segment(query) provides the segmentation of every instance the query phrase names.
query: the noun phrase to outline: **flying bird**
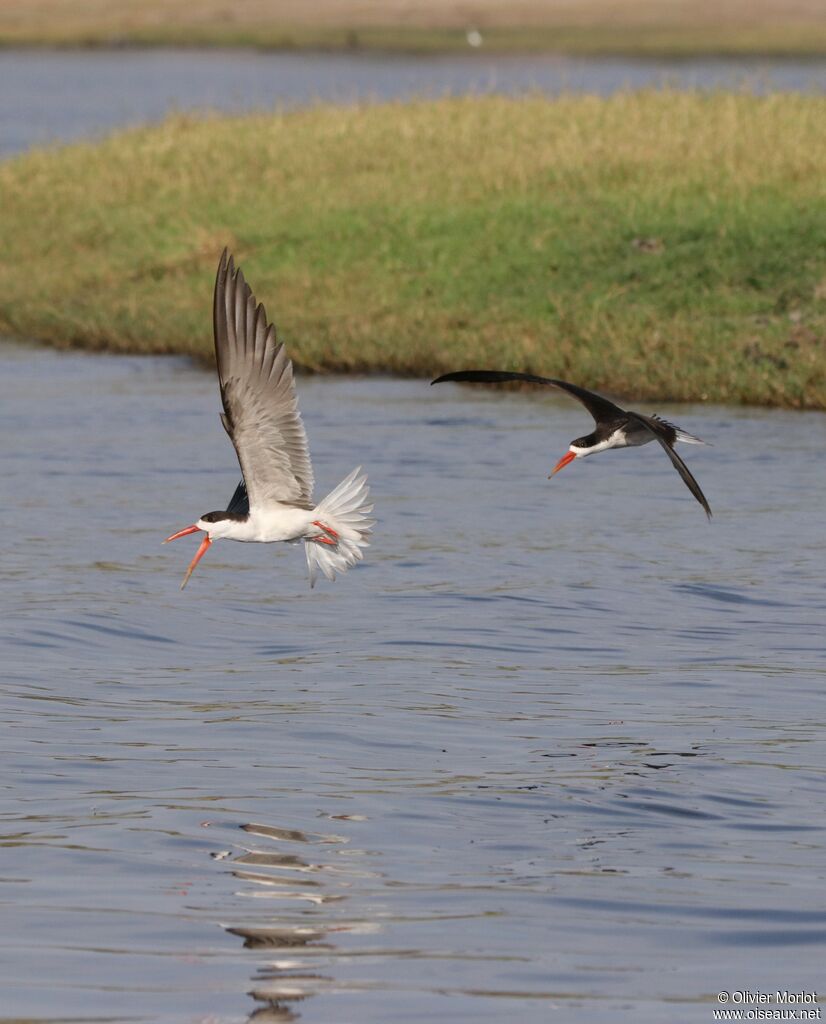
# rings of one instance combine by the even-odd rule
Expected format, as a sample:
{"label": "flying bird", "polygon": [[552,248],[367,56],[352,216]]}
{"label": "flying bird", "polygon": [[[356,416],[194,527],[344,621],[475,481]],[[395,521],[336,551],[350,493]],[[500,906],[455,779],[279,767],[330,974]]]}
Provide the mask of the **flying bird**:
{"label": "flying bird", "polygon": [[314,480],[305,430],[297,404],[292,364],[261,304],[257,304],[251,290],[225,249],[220,261],[215,284],[213,317],[216,360],[223,410],[221,420],[235,449],[243,476],[226,509],[205,513],[197,522],[169,536],[164,543],[193,533],[204,532],[202,542],[184,577],[181,588],[185,587],[199,561],[217,538],[248,542],[304,541],[311,588],[319,570],[330,581],[360,560],[375,521],[368,516],[372,511],[366,477],[357,467],[318,505],[311,500]]}
{"label": "flying bird", "polygon": [[598,394],[566,381],[517,372],[476,370],[466,370],[444,374],[430,383],[436,384],[448,381],[486,383],[500,383],[512,381],[522,381],[550,386],[563,390],[581,402],[594,419],[597,428],[591,433],[574,440],[552,471],[549,478],[577,458],[583,458],[613,448],[640,446],[655,440],[661,445],[684,482],[710,519],[712,514],[708,503],[698,483],[674,448],[676,441],[701,445],[706,443],[656,415],[650,416],[621,408]]}

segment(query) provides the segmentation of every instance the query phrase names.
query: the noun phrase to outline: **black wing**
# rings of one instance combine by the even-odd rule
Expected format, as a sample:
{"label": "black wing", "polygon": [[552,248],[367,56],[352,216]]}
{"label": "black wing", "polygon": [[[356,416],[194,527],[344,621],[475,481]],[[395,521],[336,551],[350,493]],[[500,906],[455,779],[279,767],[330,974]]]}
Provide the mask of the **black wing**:
{"label": "black wing", "polygon": [[550,386],[563,390],[580,401],[598,424],[605,421],[613,421],[626,415],[625,410],[599,395],[571,383],[562,380],[546,378],[528,373],[501,371],[475,370],[465,370],[445,374],[430,382],[434,384],[448,381],[486,383],[502,383],[510,381],[522,381]]}
{"label": "black wing", "polygon": [[674,450],[671,444],[665,435],[674,429],[670,424],[657,418],[648,417],[641,414],[628,411],[628,417],[646,427],[658,441],[669,457],[675,468],[688,488],[704,509],[709,519],[712,517],[711,509],[698,483],[682,459]]}
{"label": "black wing", "polygon": [[226,511],[233,514],[246,516],[249,515],[249,501],[246,486],[242,479],[236,488],[228,505]]}

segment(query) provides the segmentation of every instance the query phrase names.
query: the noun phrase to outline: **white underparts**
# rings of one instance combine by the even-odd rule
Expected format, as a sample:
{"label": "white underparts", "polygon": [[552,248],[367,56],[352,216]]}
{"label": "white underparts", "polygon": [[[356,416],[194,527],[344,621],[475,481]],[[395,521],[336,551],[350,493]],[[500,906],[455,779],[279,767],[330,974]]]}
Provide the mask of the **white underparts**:
{"label": "white underparts", "polygon": [[588,448],[581,448],[572,444],[569,449],[578,458],[583,458],[613,448],[642,445],[655,438],[646,432],[647,436],[638,440],[634,437],[629,438],[623,430],[618,429],[606,439]]}
{"label": "white underparts", "polygon": [[197,527],[209,535],[210,540],[227,539],[244,542],[293,542],[304,540],[312,587],[319,571],[332,581],[362,558],[362,548],[368,546],[370,531],[376,522],[368,516],[372,511],[366,477],[359,468],[353,471],[326,497],[315,508],[307,509],[275,503],[263,508],[253,506],[245,519],[221,519],[212,523],[199,518]]}

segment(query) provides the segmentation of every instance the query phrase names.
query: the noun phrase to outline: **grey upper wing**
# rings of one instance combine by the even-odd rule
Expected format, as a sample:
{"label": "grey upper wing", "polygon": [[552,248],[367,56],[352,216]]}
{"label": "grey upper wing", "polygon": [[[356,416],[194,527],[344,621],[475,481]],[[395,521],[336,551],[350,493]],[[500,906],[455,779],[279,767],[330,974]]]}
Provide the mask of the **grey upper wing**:
{"label": "grey upper wing", "polygon": [[221,419],[236,449],[251,507],[281,502],[309,505],[314,482],[306,435],[297,404],[292,365],[281,342],[277,342],[274,325],[268,323],[264,307],[256,301],[240,270],[236,270],[225,249],[218,268],[214,296],[214,333],[217,367],[224,412]]}
{"label": "grey upper wing", "polygon": [[668,455],[672,463],[691,492],[704,509],[709,519],[712,517],[711,509],[698,483],[686,465],[663,434],[667,433],[663,428],[673,428],[667,422],[630,411],[627,414],[629,418],[645,426],[654,436]]}
{"label": "grey upper wing", "polygon": [[613,420],[625,415],[625,411],[603,397],[576,385],[562,380],[547,378],[527,373],[503,371],[475,370],[464,370],[445,374],[430,382],[434,384],[449,381],[487,383],[502,383],[512,381],[522,381],[556,387],[570,394],[582,403],[597,423],[607,420]]}

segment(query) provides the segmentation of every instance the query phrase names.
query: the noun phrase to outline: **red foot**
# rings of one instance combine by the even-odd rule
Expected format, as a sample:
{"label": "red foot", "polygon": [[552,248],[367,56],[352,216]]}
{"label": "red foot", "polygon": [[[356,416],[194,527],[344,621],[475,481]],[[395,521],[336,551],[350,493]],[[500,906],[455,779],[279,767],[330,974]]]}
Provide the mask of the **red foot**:
{"label": "red foot", "polygon": [[317,536],[309,539],[315,542],[324,544],[332,546],[336,546],[337,542],[330,538],[322,536]]}
{"label": "red foot", "polygon": [[322,521],[313,521],[313,525],[314,525],[323,530],[328,534],[333,537],[338,537],[339,535],[337,531],[321,522]]}

